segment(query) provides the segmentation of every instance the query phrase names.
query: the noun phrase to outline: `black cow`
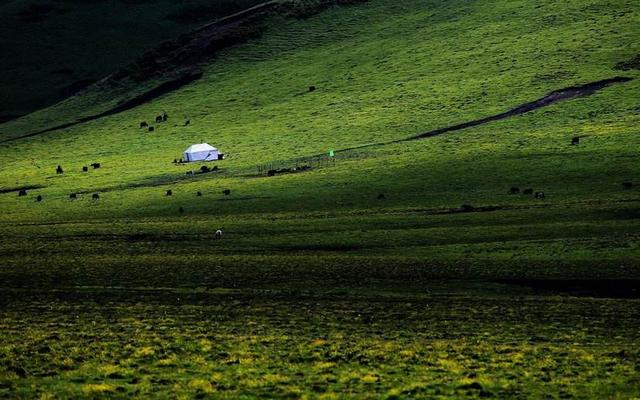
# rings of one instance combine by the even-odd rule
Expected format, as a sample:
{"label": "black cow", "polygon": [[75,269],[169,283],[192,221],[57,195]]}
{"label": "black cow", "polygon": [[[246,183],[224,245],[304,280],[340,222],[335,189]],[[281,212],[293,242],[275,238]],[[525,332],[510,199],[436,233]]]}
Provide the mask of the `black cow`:
{"label": "black cow", "polygon": [[149,126],[148,129],[149,132],[154,132],[155,128],[153,126]]}
{"label": "black cow", "polygon": [[526,195],[532,195],[533,193],[533,189],[531,188],[526,188],[528,189],[524,189],[523,194]]}
{"label": "black cow", "polygon": [[69,196],[69,198],[73,200],[73,199],[77,199],[77,194],[75,193],[71,193]]}
{"label": "black cow", "polygon": [[172,196],[172,190],[167,190],[166,192],[166,196]]}
{"label": "black cow", "polygon": [[27,195],[27,191],[24,189],[23,189],[19,191],[18,196],[20,197],[25,196]]}
{"label": "black cow", "polygon": [[231,191],[230,189],[226,189],[221,192],[225,195],[230,195]]}
{"label": "black cow", "polygon": [[184,126],[186,126],[190,125],[190,120],[186,120],[184,124]]}
{"label": "black cow", "polygon": [[185,211],[183,207],[180,207],[179,210],[180,213],[184,213],[184,211]]}
{"label": "black cow", "polygon": [[380,193],[377,197],[378,200],[382,200],[386,198],[384,194]]}
{"label": "black cow", "polygon": [[92,169],[98,169],[102,166],[101,165],[100,163],[93,163],[90,165],[94,168]]}
{"label": "black cow", "polygon": [[139,128],[144,128],[148,127],[148,123],[146,121],[142,121],[139,126],[141,127]]}
{"label": "black cow", "polygon": [[157,117],[156,115],[155,121],[156,123],[160,123],[163,122],[163,117],[162,115],[158,115]]}
{"label": "black cow", "polygon": [[88,168],[87,166],[83,166],[82,169],[83,172],[88,172]]}
{"label": "black cow", "polygon": [[63,170],[61,166],[59,164],[56,169],[56,173],[59,174],[63,174]]}
{"label": "black cow", "polygon": [[100,196],[98,193],[94,193],[92,196],[92,199],[97,200],[101,197]]}
{"label": "black cow", "polygon": [[37,202],[41,202],[43,199],[42,195],[38,195],[36,199]]}
{"label": "black cow", "polygon": [[475,207],[472,206],[467,204],[464,204],[460,206],[460,211],[465,212],[471,212],[475,210]]}
{"label": "black cow", "polygon": [[545,199],[545,193],[542,191],[538,191],[540,192],[535,192],[534,197],[537,199]]}
{"label": "black cow", "polygon": [[580,142],[580,137],[573,137],[572,140],[571,144],[574,145],[578,145]]}
{"label": "black cow", "polygon": [[202,192],[198,191],[197,191],[196,195],[199,197],[203,196],[202,195]]}
{"label": "black cow", "polygon": [[309,86],[309,92],[312,92],[316,90],[316,87],[312,85],[313,86]]}
{"label": "black cow", "polygon": [[511,187],[509,191],[509,194],[518,194],[520,191],[521,190],[517,187]]}
{"label": "black cow", "polygon": [[205,165],[203,167],[202,165],[200,169],[202,173],[207,173],[211,171],[209,167]]}
{"label": "black cow", "polygon": [[168,114],[165,112],[164,111],[161,117],[163,122],[166,122],[168,119]]}

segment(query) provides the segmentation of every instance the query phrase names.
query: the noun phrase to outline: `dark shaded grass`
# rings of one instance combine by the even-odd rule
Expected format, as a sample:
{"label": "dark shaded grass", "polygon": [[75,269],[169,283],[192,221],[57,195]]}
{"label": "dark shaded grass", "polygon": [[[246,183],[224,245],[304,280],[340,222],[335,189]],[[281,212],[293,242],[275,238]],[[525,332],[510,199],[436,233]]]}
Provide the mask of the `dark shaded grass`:
{"label": "dark shaded grass", "polygon": [[99,290],[93,289],[50,292],[0,292],[0,341],[0,376],[4,377],[0,393],[10,397],[31,397],[48,393],[70,397],[126,394],[151,398],[167,391],[196,397],[217,396],[240,397],[289,397],[291,393],[355,393],[363,397],[495,397],[601,397],[630,395],[638,390],[637,364],[640,360],[637,345],[638,302],[606,299],[583,299],[537,296],[506,297],[491,295],[434,295],[400,292],[350,294],[234,291],[224,292]]}

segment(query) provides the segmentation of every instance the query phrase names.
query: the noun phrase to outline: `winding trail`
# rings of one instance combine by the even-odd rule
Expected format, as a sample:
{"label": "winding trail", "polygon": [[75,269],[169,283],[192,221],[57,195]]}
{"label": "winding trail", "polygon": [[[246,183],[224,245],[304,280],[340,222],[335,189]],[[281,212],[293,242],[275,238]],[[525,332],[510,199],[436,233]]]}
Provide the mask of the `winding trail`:
{"label": "winding trail", "polygon": [[437,136],[446,133],[460,130],[527,113],[550,105],[558,102],[570,99],[589,96],[611,85],[625,83],[634,79],[627,77],[614,77],[582,85],[569,87],[551,92],[545,96],[532,102],[526,103],[502,113],[458,124],[425,132],[404,138],[383,142],[367,144],[336,150],[335,153],[343,152],[370,147],[379,146],[416,140]]}
{"label": "winding trail", "polygon": [[547,95],[537,100],[521,105],[506,112],[483,118],[427,132],[410,137],[401,141],[421,139],[438,135],[449,132],[463,129],[522,114],[553,104],[560,101],[580,97],[586,97],[610,85],[618,83],[624,83],[632,80],[632,78],[626,77],[615,77],[577,86],[569,87],[551,92]]}

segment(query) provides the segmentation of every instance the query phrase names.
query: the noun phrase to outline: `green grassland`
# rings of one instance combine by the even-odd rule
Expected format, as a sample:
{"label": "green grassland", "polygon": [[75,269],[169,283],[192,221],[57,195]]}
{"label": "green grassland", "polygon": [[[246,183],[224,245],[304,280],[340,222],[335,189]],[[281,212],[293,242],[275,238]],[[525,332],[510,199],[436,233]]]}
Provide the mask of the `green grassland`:
{"label": "green grassland", "polygon": [[[500,280],[640,280],[640,113],[640,71],[615,67],[640,55],[640,10],[634,1],[580,0],[566,2],[373,0],[363,4],[336,6],[304,20],[271,16],[261,37],[223,51],[205,67],[202,79],[130,111],[19,140],[24,135],[106,109],[139,88],[126,86],[103,96],[99,87],[0,127],[0,251],[0,284],[5,290],[0,316],[0,393],[9,396],[168,396],[169,391],[188,397],[465,397],[633,398],[638,392],[637,299],[596,298],[535,292]],[[388,143],[423,132],[503,112],[556,90],[616,76],[634,78],[585,97],[559,102],[526,114],[426,139]],[[204,164],[172,164],[188,144],[208,141],[227,155],[215,173],[186,175]],[[292,167],[335,149],[335,158],[311,163],[311,170],[267,177],[258,166]],[[137,127],[164,111],[170,118],[150,132]],[[511,186],[545,192],[546,199],[507,194]],[[82,173],[81,166],[100,161],[102,168]],[[20,198],[15,188],[37,186]],[[218,227],[226,233],[221,241],[212,240]],[[55,165],[62,165],[66,173],[56,176]],[[581,144],[571,146],[573,136],[581,136]]]}
{"label": "green grassland", "polygon": [[[428,251],[437,242],[429,214],[465,205],[503,207],[480,215],[440,216],[451,225],[449,231],[436,236],[446,238],[468,222],[491,232],[506,231],[493,242],[501,246],[504,240],[533,249],[574,240],[570,250],[590,258],[592,241],[620,242],[626,257],[636,258],[637,189],[625,190],[621,183],[638,179],[638,80],[607,88],[590,97],[561,102],[522,116],[433,138],[339,153],[334,163],[302,173],[271,177],[257,176],[257,164],[292,159],[358,145],[402,138],[416,133],[504,111],[556,89],[622,74],[636,78],[638,71],[614,71],[614,65],[637,54],[638,16],[633,4],[599,2],[536,6],[525,3],[441,4],[373,2],[365,5],[334,8],[306,21],[274,19],[263,38],[229,50],[210,66],[202,79],[174,93],[130,111],[82,125],[3,144],[0,177],[4,187],[45,186],[20,199],[13,193],[1,195],[4,221],[47,222],[124,219],[166,219],[165,229],[189,231],[192,221],[203,221],[208,228],[227,227],[231,234],[251,236],[244,226],[236,231],[233,225],[258,219],[309,219],[304,228],[318,241],[343,242],[347,233],[363,249],[387,247],[404,233],[414,238],[410,246],[422,257],[438,258],[445,253]],[[189,144],[204,140],[228,154],[218,173],[189,177],[184,172],[201,167],[171,164]],[[65,113],[64,104],[1,127],[8,138],[42,126],[45,115],[49,124],[68,121],[83,109],[70,107]],[[171,119],[151,133],[138,129],[138,123],[166,110]],[[506,194],[509,186],[546,191],[546,201]],[[410,220],[425,212],[416,231],[404,223],[389,227],[384,215],[404,215]],[[363,220],[381,218],[377,227],[364,230],[347,222],[355,213]],[[316,227],[317,216],[337,217],[327,228]],[[101,161],[103,168],[83,174],[80,166]],[[538,256],[561,262],[554,253],[540,250]],[[569,146],[574,135],[584,135],[581,146]],[[77,201],[68,200],[70,192],[87,192]],[[53,169],[60,163],[68,172],[57,177]],[[102,192],[99,202],[90,201],[91,192]],[[514,224],[525,233],[515,235],[509,226]],[[34,203],[37,193],[44,197],[43,203]],[[163,196],[166,189],[173,189],[173,197]],[[549,231],[562,232],[557,241]],[[82,98],[70,99],[80,108]],[[584,274],[598,274],[589,266]],[[182,127],[185,115],[192,123]],[[277,244],[279,235],[267,235]],[[311,84],[319,89],[306,93]],[[228,187],[230,196],[220,194]]]}

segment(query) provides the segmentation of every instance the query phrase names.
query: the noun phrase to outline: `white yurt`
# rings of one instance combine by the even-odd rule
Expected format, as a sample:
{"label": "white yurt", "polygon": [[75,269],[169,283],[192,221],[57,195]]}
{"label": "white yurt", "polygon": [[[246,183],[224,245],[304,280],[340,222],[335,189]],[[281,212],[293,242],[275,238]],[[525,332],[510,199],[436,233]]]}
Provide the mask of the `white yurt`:
{"label": "white yurt", "polygon": [[188,147],[184,152],[184,162],[205,161],[211,161],[219,159],[219,150],[212,146],[207,143],[202,143],[200,144],[194,144]]}

